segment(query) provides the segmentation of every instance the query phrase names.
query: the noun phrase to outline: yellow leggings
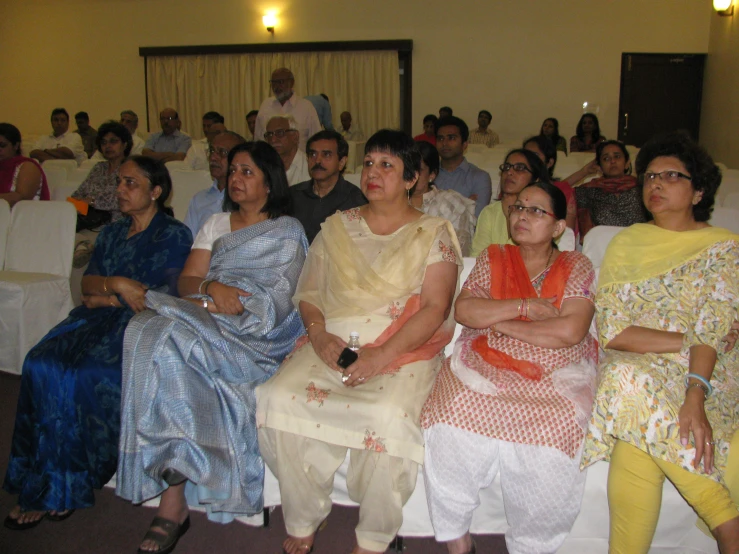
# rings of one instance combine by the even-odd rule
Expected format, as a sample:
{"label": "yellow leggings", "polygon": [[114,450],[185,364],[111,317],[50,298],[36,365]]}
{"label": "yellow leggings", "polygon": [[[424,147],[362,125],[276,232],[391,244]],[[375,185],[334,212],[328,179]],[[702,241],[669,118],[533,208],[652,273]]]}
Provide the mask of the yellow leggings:
{"label": "yellow leggings", "polygon": [[614,554],[636,554],[648,552],[656,527],[660,511],[664,478],[668,478],[699,516],[713,529],[739,515],[727,489],[714,481],[683,469],[678,465],[654,457],[626,442],[617,441],[611,456],[608,484],[608,495],[610,515],[610,526],[609,553]]}

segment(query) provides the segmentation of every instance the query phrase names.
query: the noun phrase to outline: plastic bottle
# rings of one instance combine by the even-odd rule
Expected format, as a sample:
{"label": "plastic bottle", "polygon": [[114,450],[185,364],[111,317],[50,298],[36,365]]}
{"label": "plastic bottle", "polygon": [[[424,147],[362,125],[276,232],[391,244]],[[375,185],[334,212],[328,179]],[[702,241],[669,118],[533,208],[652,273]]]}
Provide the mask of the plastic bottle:
{"label": "plastic bottle", "polygon": [[347,347],[351,350],[357,352],[360,348],[359,337],[359,333],[353,330],[350,334],[350,338]]}

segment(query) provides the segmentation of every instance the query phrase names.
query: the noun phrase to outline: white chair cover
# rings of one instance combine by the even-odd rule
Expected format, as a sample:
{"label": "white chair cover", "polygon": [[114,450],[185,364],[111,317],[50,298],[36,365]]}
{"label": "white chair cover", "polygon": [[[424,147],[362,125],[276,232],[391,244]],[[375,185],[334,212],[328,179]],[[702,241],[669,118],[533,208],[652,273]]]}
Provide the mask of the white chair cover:
{"label": "white chair cover", "polygon": [[0,270],[3,268],[5,259],[6,245],[9,232],[11,214],[9,204],[4,200],[0,200]]}
{"label": "white chair cover", "polygon": [[71,171],[78,168],[77,160],[67,159],[60,159],[56,160],[47,160],[42,163],[42,167],[45,169],[48,167],[62,168],[68,171]]}
{"label": "white chair cover", "polygon": [[171,172],[176,170],[187,170],[189,169],[184,161],[177,160],[173,161],[167,162],[165,164],[171,175]]}
{"label": "white chair cover", "polygon": [[733,209],[735,210],[739,210],[739,191],[737,192],[732,192],[727,195],[720,207]]}
{"label": "white chair cover", "polygon": [[86,179],[92,167],[81,167],[67,172],[67,179],[66,183],[72,185],[76,188]]}
{"label": "white chair cover", "polygon": [[726,207],[715,207],[710,218],[709,223],[713,226],[725,228],[735,233],[739,233],[739,210]]}
{"label": "white chair cover", "polygon": [[51,200],[56,201],[64,201],[68,198],[79,188],[79,184],[74,184],[66,182],[55,187],[51,191]]}
{"label": "white chair cover", "polygon": [[342,175],[346,181],[351,183],[357,186],[358,187],[360,187],[361,177],[361,172],[358,173],[346,174]]}
{"label": "white chair cover", "polygon": [[46,166],[42,168],[47,178],[47,182],[52,198],[54,194],[55,189],[64,185],[67,180],[67,171],[65,168],[56,166]]}
{"label": "white chair cover", "polygon": [[51,328],[65,318],[73,306],[69,283],[72,265],[76,220],[76,209],[67,202],[45,202],[21,201],[14,206],[7,245],[4,271],[0,271],[0,330],[0,370],[19,374],[26,354]]}
{"label": "white chair cover", "polygon": [[727,170],[722,176],[722,181],[716,194],[717,200],[717,205],[726,206],[726,198],[731,195],[739,193],[739,172],[735,175],[733,170]]}
{"label": "white chair cover", "polygon": [[[174,211],[174,215],[178,220],[183,221],[186,215],[189,204],[193,196],[202,190],[207,188],[211,185],[213,181],[208,171],[174,170],[170,170],[170,174],[172,181],[172,193],[167,203]],[[167,162],[167,166],[175,162]]]}
{"label": "white chair cover", "polygon": [[624,229],[624,227],[608,226],[596,226],[585,235],[583,243],[583,252],[591,261],[596,270],[600,270],[606,249],[609,243],[614,236]]}

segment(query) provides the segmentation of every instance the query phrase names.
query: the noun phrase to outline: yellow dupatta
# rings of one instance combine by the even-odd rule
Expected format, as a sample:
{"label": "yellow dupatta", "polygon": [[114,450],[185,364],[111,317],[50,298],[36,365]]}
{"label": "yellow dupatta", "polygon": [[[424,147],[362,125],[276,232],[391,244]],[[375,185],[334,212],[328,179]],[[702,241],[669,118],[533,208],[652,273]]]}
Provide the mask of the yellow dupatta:
{"label": "yellow dupatta", "polygon": [[614,284],[635,283],[664,274],[695,258],[712,245],[727,240],[739,240],[739,236],[723,228],[711,227],[690,231],[677,232],[664,229],[652,224],[634,224],[618,234],[609,243],[599,275],[598,289]]}

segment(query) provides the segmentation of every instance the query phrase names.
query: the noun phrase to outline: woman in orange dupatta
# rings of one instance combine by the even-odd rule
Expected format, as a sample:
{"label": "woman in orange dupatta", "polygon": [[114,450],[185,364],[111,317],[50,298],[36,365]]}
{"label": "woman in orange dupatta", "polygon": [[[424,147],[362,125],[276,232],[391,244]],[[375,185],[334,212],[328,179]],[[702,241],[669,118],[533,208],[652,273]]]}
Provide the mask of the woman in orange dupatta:
{"label": "woman in orange dupatta", "polygon": [[588,332],[593,315],[594,273],[591,262],[578,252],[559,252],[553,240],[565,231],[567,206],[564,193],[549,183],[536,183],[524,188],[510,209],[510,233],[516,245],[492,245],[480,255],[455,305],[455,318],[465,326],[450,358],[445,361],[420,418],[426,441],[424,476],[431,517],[437,540],[446,543],[451,554],[476,552],[469,531],[472,515],[479,502],[479,494],[499,473],[509,527],[505,535],[508,553],[554,552],[562,545],[579,511],[586,476],[579,469],[581,450],[593,397],[597,344]]}
{"label": "woman in orange dupatta", "polygon": [[[353,553],[384,552],[402,524],[402,508],[415,488],[418,464],[423,463],[423,437],[419,422],[420,412],[442,362],[441,351],[452,339],[454,324],[450,311],[462,260],[456,236],[450,221],[424,214],[412,206],[409,200],[419,176],[421,156],[411,137],[399,131],[382,130],[367,141],[361,185],[369,204],[328,217],[310,248],[294,298],[308,334],[269,381],[257,389],[257,420],[260,448],[265,461],[278,479],[288,537],[282,546],[287,554],[305,554],[312,550],[315,531],[330,512],[334,473],[351,451],[347,485],[349,496],[361,505]],[[362,345],[358,360],[343,371],[336,363],[352,332],[358,332]]]}

